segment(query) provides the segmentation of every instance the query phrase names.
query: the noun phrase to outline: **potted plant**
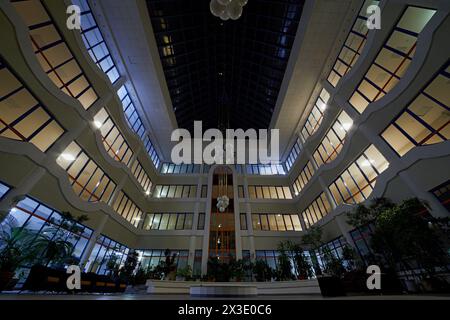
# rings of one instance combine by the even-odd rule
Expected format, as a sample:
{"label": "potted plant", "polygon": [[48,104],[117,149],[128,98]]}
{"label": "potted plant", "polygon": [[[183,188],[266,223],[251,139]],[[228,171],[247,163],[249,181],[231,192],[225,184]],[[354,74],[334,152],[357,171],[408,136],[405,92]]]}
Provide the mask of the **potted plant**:
{"label": "potted plant", "polygon": [[1,225],[0,234],[0,291],[11,289],[14,287],[16,281],[14,281],[15,270],[21,265],[33,259],[34,258],[34,254],[31,249],[31,244],[34,237],[34,234],[24,227],[16,227],[15,219],[8,216]]}
{"label": "potted plant", "polygon": [[190,265],[187,265],[186,267],[178,269],[176,275],[177,276],[176,279],[178,281],[189,281],[192,277],[192,269]]}
{"label": "potted plant", "polygon": [[313,276],[313,274],[310,263],[309,262],[304,254],[302,247],[298,244],[294,243],[291,242],[289,247],[291,252],[292,252],[295,269],[296,269],[298,276],[297,275],[298,280],[304,280],[308,279]]}
{"label": "potted plant", "polygon": [[[374,199],[369,205],[359,205],[353,212],[349,213],[349,223],[358,228],[371,223],[372,227],[370,246],[376,256],[380,257],[379,264],[384,270],[382,274],[382,292],[387,288],[391,291],[400,291],[396,275],[399,270],[410,270],[419,269],[424,270],[424,275],[415,275],[424,279],[438,278],[436,269],[446,269],[448,264],[448,255],[442,246],[443,242],[437,229],[441,229],[436,222],[436,228],[432,227],[436,220],[427,213],[427,203],[415,198],[405,200],[397,205],[386,198]],[[412,263],[417,266],[413,268]]]}
{"label": "potted plant", "polygon": [[120,268],[119,273],[119,278],[123,281],[127,283],[128,285],[132,284],[133,280],[133,275],[138,265],[138,253],[135,251],[131,250],[128,254],[123,266]]}
{"label": "potted plant", "polygon": [[160,260],[159,267],[160,269],[164,275],[164,280],[167,280],[172,281],[176,280],[176,268],[177,266],[175,262],[176,260],[177,255],[178,254],[174,253],[171,255],[170,249],[166,249],[164,253],[165,257],[165,259],[161,261]]}
{"label": "potted plant", "polygon": [[305,235],[302,236],[302,245],[309,247],[312,267],[315,275],[318,277],[322,274],[322,271],[317,257],[317,253],[319,253],[322,242],[322,234],[323,232],[321,228],[316,226],[312,226]]}
{"label": "potted plant", "polygon": [[272,274],[273,274],[272,270],[268,264],[263,260],[256,260],[253,266],[253,273],[255,276],[256,281],[261,282],[270,281],[272,278]]}
{"label": "potted plant", "polygon": [[236,260],[232,259],[230,263],[231,278],[240,283],[245,276],[245,266],[243,260]]}
{"label": "potted plant", "polygon": [[292,268],[292,267],[289,255],[288,255],[290,247],[290,243],[286,241],[283,241],[278,244],[277,252],[279,253],[277,257],[278,265],[278,267],[276,271],[276,279],[279,281],[284,281],[291,280],[293,279]]}

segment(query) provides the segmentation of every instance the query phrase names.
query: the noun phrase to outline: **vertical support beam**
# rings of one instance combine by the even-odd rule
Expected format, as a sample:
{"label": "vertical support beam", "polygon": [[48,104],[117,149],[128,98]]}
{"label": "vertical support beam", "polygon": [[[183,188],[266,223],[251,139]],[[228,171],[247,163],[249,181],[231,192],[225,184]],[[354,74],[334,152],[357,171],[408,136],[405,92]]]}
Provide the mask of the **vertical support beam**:
{"label": "vertical support beam", "polygon": [[91,237],[85,250],[80,260],[80,266],[83,270],[89,261],[89,258],[93,250],[98,239],[103,231],[106,224],[109,218],[109,215],[105,214],[104,216],[99,223]]}
{"label": "vertical support beam", "polygon": [[26,177],[14,188],[13,188],[8,192],[0,203],[0,222],[4,220],[9,213],[10,209],[17,204],[17,200],[24,196],[28,195],[34,187],[44,175],[46,171],[41,167],[37,167],[31,174]]}
{"label": "vertical support beam", "polygon": [[351,236],[347,230],[346,226],[345,228],[346,222],[342,220],[347,216],[345,215],[341,215],[343,214],[336,216],[334,219],[336,222],[340,232],[343,236],[348,244],[353,248],[356,249],[356,246]]}
{"label": "vertical support beam", "polygon": [[242,241],[241,236],[240,215],[240,211],[238,197],[238,186],[237,175],[235,169],[232,169],[233,185],[234,216],[235,224],[235,238],[236,256],[236,260],[241,260],[242,258]]}

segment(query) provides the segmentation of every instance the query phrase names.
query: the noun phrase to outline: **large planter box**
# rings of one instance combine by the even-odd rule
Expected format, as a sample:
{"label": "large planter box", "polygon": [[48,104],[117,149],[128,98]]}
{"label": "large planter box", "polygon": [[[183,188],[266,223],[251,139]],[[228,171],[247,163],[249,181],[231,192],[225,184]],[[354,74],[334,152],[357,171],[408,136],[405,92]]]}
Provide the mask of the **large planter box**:
{"label": "large planter box", "polygon": [[[69,292],[66,283],[68,276],[65,270],[57,270],[41,266],[33,266],[27,279],[22,289],[32,291]],[[109,293],[124,292],[126,288],[126,283],[118,281],[114,281],[108,276],[91,273],[81,273],[81,290],[75,290],[75,292],[104,293]]]}
{"label": "large planter box", "polygon": [[331,297],[344,296],[346,295],[344,287],[342,280],[336,277],[334,277],[322,276],[317,278],[322,295],[322,296],[327,297]]}

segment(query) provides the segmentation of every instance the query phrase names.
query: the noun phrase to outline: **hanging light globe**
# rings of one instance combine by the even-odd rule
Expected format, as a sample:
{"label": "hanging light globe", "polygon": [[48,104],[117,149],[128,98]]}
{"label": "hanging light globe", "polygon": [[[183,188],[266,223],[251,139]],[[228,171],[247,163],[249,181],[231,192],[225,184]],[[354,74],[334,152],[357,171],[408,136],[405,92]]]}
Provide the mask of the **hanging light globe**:
{"label": "hanging light globe", "polygon": [[221,5],[226,6],[230,4],[233,0],[217,0]]}
{"label": "hanging light globe", "polygon": [[242,14],[243,10],[243,7],[237,2],[239,1],[235,1],[226,7],[226,11],[228,15],[232,20],[236,20],[240,18]]}
{"label": "hanging light globe", "polygon": [[211,0],[210,5],[210,10],[213,15],[217,17],[221,17],[221,13],[222,15],[226,10],[226,6],[220,4],[218,0]]}
{"label": "hanging light globe", "polygon": [[230,19],[230,15],[229,17],[227,10],[225,10],[218,16],[224,21],[226,21]]}

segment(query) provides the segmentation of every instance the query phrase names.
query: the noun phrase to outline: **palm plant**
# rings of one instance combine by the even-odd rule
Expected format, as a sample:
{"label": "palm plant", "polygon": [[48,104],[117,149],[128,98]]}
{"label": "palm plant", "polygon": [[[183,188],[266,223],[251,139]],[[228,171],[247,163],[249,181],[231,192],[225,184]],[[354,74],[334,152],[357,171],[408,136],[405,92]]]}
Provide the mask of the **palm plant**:
{"label": "palm plant", "polygon": [[33,232],[24,227],[26,226],[18,227],[14,218],[8,216],[2,223],[0,226],[0,270],[2,271],[13,272],[20,265],[33,258],[34,254],[31,249],[31,245],[35,235]]}
{"label": "palm plant", "polygon": [[36,262],[45,266],[46,266],[52,263],[58,266],[65,263],[72,258],[74,250],[75,249],[73,244],[66,240],[66,237],[64,233],[59,231],[54,227],[49,227],[40,232],[39,234],[33,242],[32,246],[35,252],[40,252],[39,256]]}

